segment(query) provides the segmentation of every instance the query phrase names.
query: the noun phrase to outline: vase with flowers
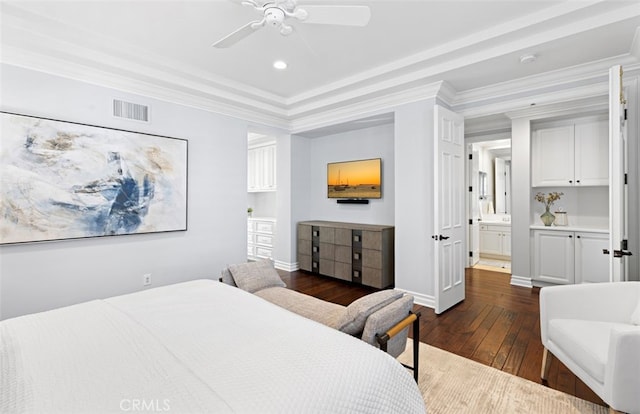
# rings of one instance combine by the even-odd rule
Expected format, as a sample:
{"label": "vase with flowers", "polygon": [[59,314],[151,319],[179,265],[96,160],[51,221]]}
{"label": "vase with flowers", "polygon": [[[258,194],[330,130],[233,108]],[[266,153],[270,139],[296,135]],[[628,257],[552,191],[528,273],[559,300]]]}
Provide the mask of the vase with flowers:
{"label": "vase with flowers", "polygon": [[554,203],[555,201],[560,200],[561,196],[564,195],[562,192],[549,192],[546,196],[543,192],[538,192],[533,199],[545,205],[545,211],[540,217],[542,221],[545,226],[551,226],[555,219],[555,215],[550,212],[550,208]]}

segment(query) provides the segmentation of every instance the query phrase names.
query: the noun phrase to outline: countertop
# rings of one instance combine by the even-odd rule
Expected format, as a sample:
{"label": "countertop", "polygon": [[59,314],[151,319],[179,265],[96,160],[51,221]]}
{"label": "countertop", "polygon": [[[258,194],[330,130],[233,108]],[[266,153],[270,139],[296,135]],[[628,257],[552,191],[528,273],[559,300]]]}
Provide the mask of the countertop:
{"label": "countertop", "polygon": [[530,228],[532,230],[539,230],[558,231],[581,232],[586,232],[608,234],[609,230],[605,228],[594,227],[575,225],[561,226],[557,226],[531,225]]}
{"label": "countertop", "polygon": [[506,227],[511,227],[511,222],[509,221],[489,221],[481,220],[477,222],[481,225],[501,226]]}

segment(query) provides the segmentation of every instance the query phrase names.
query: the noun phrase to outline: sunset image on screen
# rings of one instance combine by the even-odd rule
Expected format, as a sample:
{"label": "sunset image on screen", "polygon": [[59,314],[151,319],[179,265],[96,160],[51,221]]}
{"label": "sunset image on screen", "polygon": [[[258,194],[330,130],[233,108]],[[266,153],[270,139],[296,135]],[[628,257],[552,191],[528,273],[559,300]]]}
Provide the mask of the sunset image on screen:
{"label": "sunset image on screen", "polygon": [[328,197],[333,198],[381,198],[381,159],[372,159],[370,160],[364,160],[332,163],[328,164],[327,173]]}

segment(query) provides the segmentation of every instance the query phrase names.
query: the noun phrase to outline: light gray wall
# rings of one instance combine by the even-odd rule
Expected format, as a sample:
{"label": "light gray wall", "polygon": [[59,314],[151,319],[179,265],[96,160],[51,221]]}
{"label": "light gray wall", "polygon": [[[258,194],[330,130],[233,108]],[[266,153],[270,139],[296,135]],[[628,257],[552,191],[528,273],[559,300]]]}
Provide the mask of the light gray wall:
{"label": "light gray wall", "polygon": [[[393,225],[394,221],[395,190],[394,177],[395,164],[394,155],[394,125],[389,124],[311,139],[308,141],[310,154],[309,163],[305,166],[309,171],[309,181],[306,189],[299,189],[306,192],[309,202],[309,208],[306,219]],[[370,203],[365,205],[343,204],[338,204],[335,199],[328,199],[327,194],[327,163],[333,162],[365,159],[382,158],[382,199],[370,199]]]}
{"label": "light gray wall", "polygon": [[277,267],[286,270],[293,270],[296,261],[295,254],[295,227],[292,222],[292,210],[294,206],[292,196],[292,182],[293,178],[292,173],[292,138],[290,134],[281,133],[276,136],[276,158],[277,162],[276,166],[277,188],[275,204],[276,232],[274,239],[274,243],[273,258]]}
{"label": "light gray wall", "polygon": [[398,107],[395,112],[395,157],[396,161],[395,184],[395,287],[413,293],[417,303],[433,306],[434,285],[434,246],[431,237],[434,232],[434,193],[433,156],[434,122],[433,115],[434,101],[423,101]]}
{"label": "light gray wall", "polygon": [[[0,102],[2,110],[69,121],[189,139],[188,232],[122,236],[20,245],[0,246],[0,318],[6,318],[103,297],[141,290],[143,273],[152,273],[153,287],[198,278],[217,278],[224,264],[246,260],[246,211],[247,205],[246,178],[247,122],[195,109],[7,65],[2,65]],[[151,105],[151,124],[116,119],[110,116],[110,106],[113,96]]]}
{"label": "light gray wall", "polygon": [[514,280],[521,278],[526,279],[530,278],[531,258],[530,228],[531,218],[531,208],[530,193],[531,189],[530,178],[530,141],[531,131],[529,118],[512,119],[512,211],[511,215],[512,243],[512,283],[518,283]]}
{"label": "light gray wall", "polygon": [[291,263],[297,262],[297,224],[299,221],[310,220],[309,212],[311,204],[309,195],[311,178],[309,165],[311,157],[311,139],[293,135],[290,141],[290,171],[291,193],[290,197],[291,209],[291,214],[289,234],[292,241],[288,254],[291,259]]}

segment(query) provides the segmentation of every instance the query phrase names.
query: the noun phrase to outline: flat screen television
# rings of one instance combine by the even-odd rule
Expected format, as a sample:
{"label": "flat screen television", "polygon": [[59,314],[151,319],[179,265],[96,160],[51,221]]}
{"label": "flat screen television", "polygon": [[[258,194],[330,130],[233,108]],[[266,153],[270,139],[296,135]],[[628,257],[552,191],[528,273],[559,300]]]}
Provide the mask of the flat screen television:
{"label": "flat screen television", "polygon": [[328,163],[327,166],[327,190],[328,198],[365,199],[378,199],[382,197],[381,180],[381,158],[358,160]]}

